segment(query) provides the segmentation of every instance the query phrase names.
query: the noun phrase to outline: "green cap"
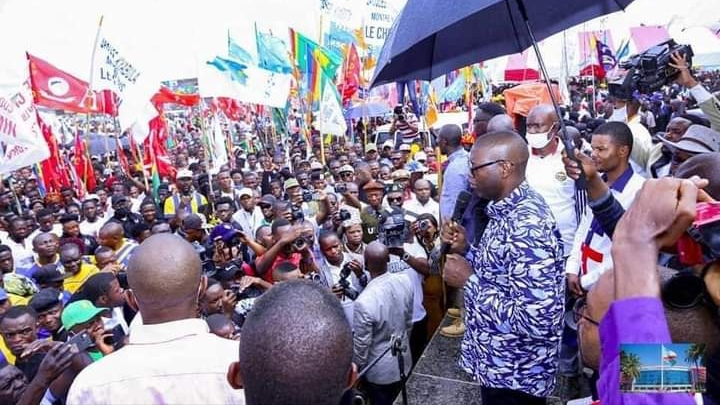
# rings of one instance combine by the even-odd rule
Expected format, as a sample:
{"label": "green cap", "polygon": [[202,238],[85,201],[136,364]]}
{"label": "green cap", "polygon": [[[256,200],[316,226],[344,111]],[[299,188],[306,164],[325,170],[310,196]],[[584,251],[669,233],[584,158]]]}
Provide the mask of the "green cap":
{"label": "green cap", "polygon": [[62,323],[66,330],[69,330],[75,326],[89,321],[99,314],[107,311],[107,308],[100,308],[96,307],[88,300],[80,300],[68,304],[64,309],[61,316]]}

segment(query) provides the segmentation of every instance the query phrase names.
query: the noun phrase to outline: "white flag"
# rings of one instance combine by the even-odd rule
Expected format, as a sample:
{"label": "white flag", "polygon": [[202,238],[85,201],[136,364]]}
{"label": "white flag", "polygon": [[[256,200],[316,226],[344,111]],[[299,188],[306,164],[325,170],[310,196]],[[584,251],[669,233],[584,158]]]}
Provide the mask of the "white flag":
{"label": "white flag", "polygon": [[229,97],[244,102],[282,108],[286,106],[290,90],[292,75],[276,73],[268,70],[256,67],[248,67],[243,71],[247,76],[243,83],[238,82],[229,72],[223,72],[201,60],[198,70],[198,80],[199,92],[202,97]]}
{"label": "white flag", "polygon": [[224,133],[223,133],[218,115],[213,118],[212,148],[213,166],[219,169],[219,167],[228,163],[228,155],[226,145],[226,138]]}
{"label": "white flag", "polygon": [[332,84],[330,80],[325,80],[323,88],[322,96],[319,108],[319,129],[322,134],[330,134],[340,136],[344,136],[347,129],[347,125],[343,115],[342,107],[340,103],[340,97],[338,91]]}
{"label": "white flag", "polygon": [[26,166],[32,165],[48,158],[50,153],[39,126],[29,81],[26,81],[23,85],[9,89],[4,89],[0,97],[0,173],[8,173]]}
{"label": "white flag", "polygon": [[119,97],[118,119],[123,130],[130,129],[133,137],[137,143],[142,143],[149,133],[149,121],[159,114],[152,104],[150,100],[160,87],[160,83],[146,76],[136,63],[128,58],[116,44],[104,35],[99,38],[93,60],[93,75],[91,85],[93,90],[111,90]]}

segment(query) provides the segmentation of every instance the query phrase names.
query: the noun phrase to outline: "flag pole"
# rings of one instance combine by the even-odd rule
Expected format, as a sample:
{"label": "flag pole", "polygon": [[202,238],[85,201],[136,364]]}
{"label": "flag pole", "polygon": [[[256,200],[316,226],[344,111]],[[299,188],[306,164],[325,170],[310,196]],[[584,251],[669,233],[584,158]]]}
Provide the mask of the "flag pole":
{"label": "flag pole", "polygon": [[[321,162],[324,166],[326,162],[325,160],[324,139],[322,131],[320,129],[320,144]],[[322,47],[322,43],[323,37],[322,33],[323,29],[323,16],[321,12],[319,18],[319,22],[318,43],[320,48]],[[323,80],[323,75],[322,70],[319,75],[320,84],[320,98],[319,103],[322,103],[323,99],[324,86],[322,82]],[[314,54],[316,69],[321,69],[320,65],[317,60]],[[319,126],[322,127],[322,123],[319,119],[318,122]],[[330,81],[330,78],[326,79]],[[341,97],[342,100],[342,94]],[[343,136],[344,139],[344,133]]]}

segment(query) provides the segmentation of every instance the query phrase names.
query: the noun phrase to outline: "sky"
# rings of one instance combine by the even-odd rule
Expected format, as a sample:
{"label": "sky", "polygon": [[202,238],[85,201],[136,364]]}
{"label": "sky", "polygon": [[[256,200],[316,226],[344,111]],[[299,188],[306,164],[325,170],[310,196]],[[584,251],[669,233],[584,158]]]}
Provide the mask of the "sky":
{"label": "sky", "polygon": [[[661,345],[657,344],[622,344],[620,349],[630,353],[634,353],[638,355],[643,366],[657,366],[661,365]],[[690,364],[685,361],[685,352],[689,346],[689,344],[665,344],[665,349],[675,352],[677,356],[675,366],[690,366]],[[669,365],[667,362],[665,365]]]}
{"label": "sky", "polygon": [[[290,26],[314,39],[320,31],[319,0],[123,0],[0,0],[0,52],[3,62],[0,66],[0,85],[20,82],[26,73],[25,50],[85,80],[89,78],[90,60],[99,19],[104,16],[102,31],[118,41],[118,48],[148,76],[162,80],[195,77],[199,63],[216,55],[224,55],[228,30],[248,50],[254,49],[254,21],[260,30],[270,31],[279,36],[284,36]],[[607,28],[614,31],[616,45],[629,34],[628,27],[641,24],[670,24],[670,33],[680,41],[692,43],[696,53],[720,51],[720,41],[702,26],[719,21],[720,1],[684,0],[680,9],[676,0],[636,0],[625,13],[616,13],[569,30],[566,36],[571,47],[577,40],[577,30]],[[352,21],[368,25],[369,11],[364,9],[369,0],[332,0],[356,14]],[[557,66],[561,58],[561,34],[543,42],[542,50],[548,65]],[[398,14],[405,0],[376,0],[387,4],[386,13]]]}

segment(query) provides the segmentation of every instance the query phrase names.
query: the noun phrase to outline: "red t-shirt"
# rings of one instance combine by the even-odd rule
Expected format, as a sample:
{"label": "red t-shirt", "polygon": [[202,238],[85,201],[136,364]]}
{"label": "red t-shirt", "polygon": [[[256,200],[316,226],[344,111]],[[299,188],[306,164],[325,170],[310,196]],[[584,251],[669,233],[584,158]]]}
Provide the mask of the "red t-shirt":
{"label": "red t-shirt", "polygon": [[[275,268],[280,264],[284,262],[288,261],[299,267],[303,256],[299,253],[293,253],[288,256],[284,253],[280,252],[276,257],[269,269],[265,273],[261,278],[267,282],[273,283],[273,279],[272,274]],[[256,267],[258,262],[265,256],[263,255],[257,257],[255,261]],[[253,271],[253,274],[247,273],[246,274],[258,277],[257,273]]]}

